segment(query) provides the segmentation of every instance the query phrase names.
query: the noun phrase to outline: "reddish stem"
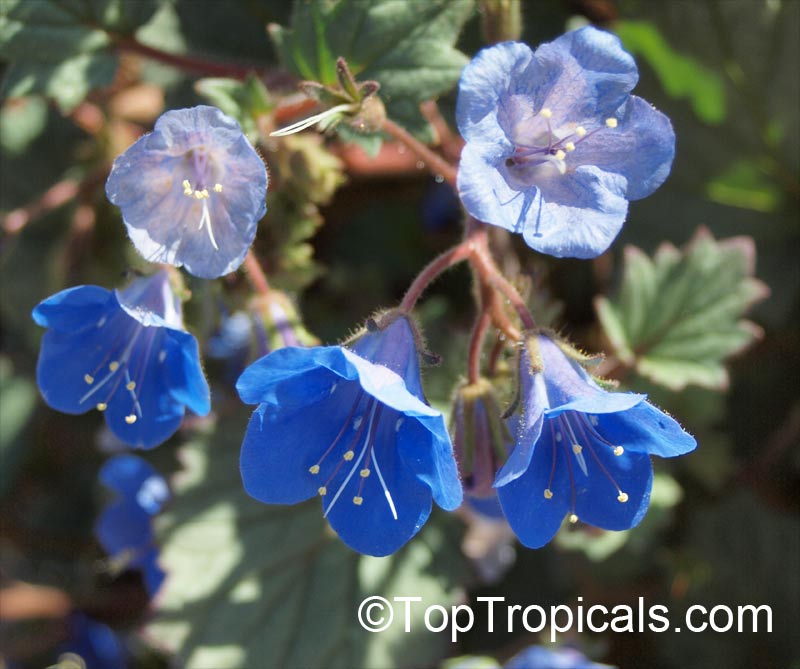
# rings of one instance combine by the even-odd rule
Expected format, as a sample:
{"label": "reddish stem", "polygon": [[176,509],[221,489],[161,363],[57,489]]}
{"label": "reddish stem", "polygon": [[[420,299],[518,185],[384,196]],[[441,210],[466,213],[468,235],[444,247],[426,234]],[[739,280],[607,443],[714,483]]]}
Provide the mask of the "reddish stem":
{"label": "reddish stem", "polygon": [[429,263],[414,280],[403,298],[398,308],[402,312],[410,312],[426,288],[443,272],[454,265],[467,259],[471,252],[466,239],[457,245],[443,252]]}
{"label": "reddish stem", "polygon": [[183,70],[209,76],[228,77],[243,79],[252,73],[261,75],[265,73],[262,68],[231,63],[222,63],[197,57],[170,53],[146,45],[132,38],[121,35],[112,35],[113,41],[119,50],[138,54],[148,58]]}
{"label": "reddish stem", "polygon": [[246,271],[246,275],[254,290],[260,295],[267,296],[270,292],[270,287],[266,276],[257,258],[251,248],[246,256],[244,262],[244,267]]}
{"label": "reddish stem", "polygon": [[429,170],[436,176],[441,176],[446,182],[455,188],[457,169],[443,158],[417,139],[401,126],[388,118],[383,121],[382,129],[389,135],[409,148],[423,161]]}
{"label": "reddish stem", "polygon": [[517,290],[501,273],[491,256],[488,243],[488,233],[485,225],[473,219],[471,225],[472,229],[469,238],[474,240],[473,249],[471,260],[480,277],[505,296],[517,313],[526,330],[537,330],[536,322],[522,297]]}
{"label": "reddish stem", "polygon": [[481,372],[481,354],[485,337],[492,320],[490,312],[486,308],[485,300],[482,304],[480,314],[474,326],[469,344],[468,357],[468,380],[470,384],[476,384],[480,380]]}

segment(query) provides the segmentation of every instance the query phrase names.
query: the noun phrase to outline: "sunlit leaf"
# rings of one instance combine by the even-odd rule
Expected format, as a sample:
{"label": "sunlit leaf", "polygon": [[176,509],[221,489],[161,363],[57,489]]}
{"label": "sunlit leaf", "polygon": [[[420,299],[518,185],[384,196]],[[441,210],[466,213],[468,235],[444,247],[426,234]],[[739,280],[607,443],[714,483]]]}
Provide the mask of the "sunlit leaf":
{"label": "sunlit leaf", "polygon": [[721,204],[764,212],[771,212],[776,210],[781,201],[781,190],[751,161],[743,160],[733,164],[717,177],[707,184],[706,189],[707,194],[710,199]]}
{"label": "sunlit leaf", "polygon": [[473,0],[429,0],[425,2],[407,2],[403,0],[312,0],[295,3],[290,27],[272,26],[270,32],[284,64],[301,78],[329,85],[336,84],[336,58],[344,57],[357,80],[376,80],[382,85],[379,94],[386,104],[389,116],[418,131],[423,124],[416,105],[454,88],[467,57],[453,46],[464,24],[473,12]]}
{"label": "sunlit leaf", "polygon": [[64,111],[69,111],[82,101],[91,88],[110,84],[117,68],[117,58],[109,49],[112,43],[112,34],[131,34],[151,17],[157,6],[156,0],[4,0],[0,5],[0,57],[11,63],[4,76],[3,93],[10,98],[38,93],[53,98]]}
{"label": "sunlit leaf", "polygon": [[625,248],[625,266],[621,289],[613,300],[601,296],[595,303],[600,321],[617,357],[642,375],[667,388],[679,390],[690,384],[711,388],[726,387],[728,378],[724,363],[725,359],[744,348],[761,335],[760,328],[741,317],[753,303],[765,298],[769,291],[766,285],[752,276],[755,268],[755,248],[751,237],[736,237],[717,241],[702,227],[682,251],[665,242],[651,259],[634,246]]}
{"label": "sunlit leaf", "polygon": [[709,124],[718,124],[724,121],[727,113],[724,83],[721,77],[692,58],[674,50],[662,35],[656,25],[648,21],[618,21],[613,28],[622,41],[626,49],[646,61],[657,75],[666,93],[675,98],[688,98],[697,117]]}
{"label": "sunlit leaf", "polygon": [[146,632],[165,647],[176,652],[186,669],[240,669],[244,667],[413,667],[431,664],[445,653],[448,640],[427,632],[421,619],[424,608],[413,609],[412,634],[405,633],[399,608],[392,626],[380,635],[363,631],[356,618],[359,605],[367,596],[420,596],[430,602],[447,606],[457,599],[466,574],[459,556],[457,530],[451,525],[432,522],[402,550],[391,558],[371,558],[356,554],[339,541],[323,519],[318,499],[291,507],[264,505],[248,497],[242,487],[238,466],[239,443],[247,418],[242,412],[233,420],[219,425],[216,432],[187,444],[179,453],[184,469],[176,476],[174,502],[159,524],[163,566],[170,575],[156,602],[158,613]]}

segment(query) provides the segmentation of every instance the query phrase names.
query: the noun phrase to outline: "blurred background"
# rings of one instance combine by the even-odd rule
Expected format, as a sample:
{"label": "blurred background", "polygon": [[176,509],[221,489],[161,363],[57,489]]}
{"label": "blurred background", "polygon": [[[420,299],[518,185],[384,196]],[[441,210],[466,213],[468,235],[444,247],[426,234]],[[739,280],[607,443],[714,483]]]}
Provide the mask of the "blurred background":
{"label": "blurred background", "polygon": [[[14,2],[0,7],[0,56],[4,75],[0,174],[2,354],[0,358],[0,641],[5,667],[66,666],[74,652],[92,669],[185,666],[192,668],[439,666],[447,658],[477,654],[503,661],[532,644],[548,644],[546,634],[489,632],[478,605],[476,626],[456,643],[429,633],[368,635],[358,628],[354,610],[366,594],[417,594],[442,605],[494,595],[522,605],[588,602],[607,604],[664,603],[676,617],[693,604],[767,604],[772,608],[773,632],[572,634],[559,639],[598,661],[626,668],[800,668],[800,336],[800,83],[800,3],[795,0],[670,1],[555,0],[521,3],[521,39],[534,47],[588,21],[617,33],[640,67],[639,94],[673,119],[678,149],[671,177],[653,196],[631,205],[628,221],[612,250],[592,261],[561,260],[534,254],[517,239],[495,236],[505,270],[525,281],[534,314],[589,350],[616,351],[596,308],[601,296],[620,308],[622,283],[639,280],[624,260],[629,244],[651,256],[666,242],[686,255],[702,246],[690,293],[704,296],[718,277],[745,287],[740,314],[751,322],[743,351],[723,350],[712,373],[688,383],[638,367],[611,370],[625,388],[647,393],[698,438],[698,451],[674,461],[655,461],[656,481],[649,516],[632,532],[614,533],[578,526],[536,552],[519,546],[505,526],[467,512],[449,516],[437,510],[425,530],[393,559],[362,558],[327,537],[316,502],[287,509],[264,507],[245,496],[238,477],[238,451],[249,411],[240,405],[232,384],[254,351],[250,343],[224,340],[226,317],[246,307],[248,284],[234,275],[213,283],[186,277],[193,298],[186,306],[187,324],[200,341],[213,391],[214,416],[190,420],[177,436],[144,457],[173,481],[174,500],[156,524],[168,585],[150,602],[139,573],[107,558],[92,532],[111,496],[96,481],[101,464],[120,449],[95,413],[69,417],[46,408],[36,389],[35,370],[41,331],[29,317],[33,306],[52,293],[80,283],[116,287],[141,266],[102,187],[112,160],[146,130],[164,110],[224,100],[212,63],[255,64],[271,100],[242,103],[241,88],[228,95],[247,112],[271,176],[268,210],[254,245],[274,285],[292,297],[307,331],[324,343],[338,342],[378,308],[394,304],[426,261],[461,238],[461,212],[451,189],[417,165],[410,153],[387,141],[374,156],[367,141],[297,136],[280,143],[265,139],[265,130],[302,117],[303,101],[293,97],[295,79],[279,62],[264,26],[292,22],[289,2],[167,0],[126,5],[128,28],[114,23],[111,48],[50,58],[13,45]],[[462,377],[473,311],[469,272],[459,267],[435,283],[417,309],[431,348],[444,362],[424,374],[426,392],[431,403],[447,412],[453,386]],[[468,56],[507,31],[490,21],[500,2],[476,2],[455,45]],[[443,153],[458,154],[453,91],[438,98],[438,137]],[[117,1],[28,0],[43,7],[112,14]],[[192,63],[163,57],[164,53],[197,57]],[[725,285],[708,299],[726,299]]]}

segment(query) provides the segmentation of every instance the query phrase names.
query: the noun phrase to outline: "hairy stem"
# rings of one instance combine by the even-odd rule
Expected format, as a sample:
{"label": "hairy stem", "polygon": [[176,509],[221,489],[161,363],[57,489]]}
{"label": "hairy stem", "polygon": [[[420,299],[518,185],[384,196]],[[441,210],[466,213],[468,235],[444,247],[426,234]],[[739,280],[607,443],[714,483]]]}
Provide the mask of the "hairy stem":
{"label": "hairy stem", "polygon": [[260,295],[267,296],[270,292],[270,287],[266,276],[257,258],[251,248],[247,254],[244,261],[244,266],[247,278],[255,291]]}
{"label": "hairy stem", "polygon": [[244,79],[251,73],[260,74],[264,73],[263,69],[255,66],[248,66],[232,63],[221,63],[215,60],[204,59],[200,57],[169,53],[146,45],[133,38],[120,35],[111,35],[118,50],[137,54],[158,62],[186,71],[209,76],[228,77],[240,79]]}

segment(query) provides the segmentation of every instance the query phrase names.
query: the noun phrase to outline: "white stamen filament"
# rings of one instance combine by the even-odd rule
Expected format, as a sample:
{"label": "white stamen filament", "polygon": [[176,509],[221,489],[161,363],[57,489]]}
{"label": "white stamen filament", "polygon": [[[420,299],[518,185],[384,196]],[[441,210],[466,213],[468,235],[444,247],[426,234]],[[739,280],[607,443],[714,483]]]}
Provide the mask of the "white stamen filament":
{"label": "white stamen filament", "polygon": [[378,405],[376,402],[372,408],[369,419],[365,441],[363,446],[350,471],[344,481],[339,488],[324,513],[322,517],[326,518],[340,497],[345,488],[357,470],[365,455],[372,439],[372,433],[375,414]]}
{"label": "white stamen filament", "polygon": [[207,199],[203,199],[203,207],[200,221],[199,230],[206,226],[210,241],[215,250],[220,250],[217,244],[213,233]]}
{"label": "white stamen filament", "polygon": [[356,110],[354,104],[341,104],[280,129],[270,133],[270,136],[280,137],[285,136],[299,132],[320,122],[340,112],[347,112]]}

